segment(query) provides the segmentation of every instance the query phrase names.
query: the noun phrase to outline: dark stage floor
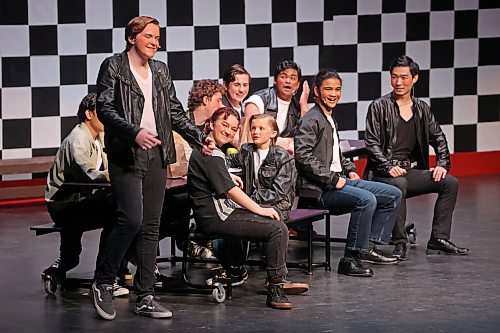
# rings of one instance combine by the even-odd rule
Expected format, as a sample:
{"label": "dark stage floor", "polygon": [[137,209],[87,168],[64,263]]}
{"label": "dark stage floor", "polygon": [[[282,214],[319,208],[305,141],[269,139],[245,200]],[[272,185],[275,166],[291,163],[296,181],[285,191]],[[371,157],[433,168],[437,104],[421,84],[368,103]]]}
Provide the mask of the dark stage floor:
{"label": "dark stage floor", "polygon": [[[418,234],[417,245],[410,250],[407,261],[396,266],[374,267],[374,278],[359,278],[340,276],[336,273],[337,262],[343,251],[343,245],[337,243],[332,246],[333,270],[316,269],[313,276],[305,275],[302,270],[292,269],[289,276],[294,280],[308,281],[312,289],[304,295],[290,297],[294,305],[293,311],[282,311],[266,308],[263,287],[264,272],[258,268],[250,268],[250,279],[240,288],[234,288],[234,299],[221,304],[212,303],[211,296],[159,294],[163,303],[173,310],[174,315],[171,320],[160,320],[138,317],[128,310],[129,299],[116,299],[117,318],[111,322],[98,319],[86,289],[59,292],[54,296],[46,296],[40,281],[40,272],[57,257],[59,240],[57,234],[36,237],[28,227],[50,221],[44,206],[0,208],[0,270],[2,278],[2,304],[0,314],[0,332],[98,332],[102,331],[129,332],[201,331],[230,332],[500,332],[500,175],[485,176],[461,178],[461,189],[454,217],[452,240],[456,243],[470,248],[472,253],[468,257],[430,256],[425,255],[425,244],[429,237],[434,194],[409,200],[409,220],[415,222]],[[91,277],[96,253],[98,230],[85,234],[82,262],[71,275]],[[345,236],[346,216],[333,219],[333,235]],[[289,256],[306,255],[301,244],[291,242]],[[162,272],[167,275],[175,275],[178,269],[162,263]],[[162,253],[168,254],[168,240],[161,243]],[[318,244],[316,254],[319,259],[324,249]],[[200,278],[204,271],[196,270]]]}

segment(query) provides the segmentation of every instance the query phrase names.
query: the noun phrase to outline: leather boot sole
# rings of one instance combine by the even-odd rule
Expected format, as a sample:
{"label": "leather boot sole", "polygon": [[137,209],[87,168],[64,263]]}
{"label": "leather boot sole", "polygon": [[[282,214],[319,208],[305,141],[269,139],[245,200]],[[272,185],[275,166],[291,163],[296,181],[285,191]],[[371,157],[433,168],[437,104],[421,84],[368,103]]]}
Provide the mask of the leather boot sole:
{"label": "leather boot sole", "polygon": [[432,249],[427,249],[426,252],[426,254],[431,255],[442,255],[440,254],[448,255],[452,255],[461,256],[466,255],[469,253],[467,252],[462,253],[452,252],[447,252],[442,250]]}
{"label": "leather boot sole", "polygon": [[267,306],[274,309],[285,310],[291,310],[292,308],[292,303],[283,303],[273,302],[270,302],[266,303]]}
{"label": "leather boot sole", "polygon": [[358,277],[371,277],[373,276],[373,272],[361,273],[354,273],[338,271],[338,274],[341,274],[349,276]]}
{"label": "leather boot sole", "polygon": [[284,283],[283,287],[285,294],[290,295],[296,295],[304,293],[308,291],[309,289],[309,284],[305,283]]}
{"label": "leather boot sole", "polygon": [[362,259],[361,262],[366,263],[368,263],[376,265],[391,265],[398,264],[398,260],[390,261],[380,261],[368,260]]}

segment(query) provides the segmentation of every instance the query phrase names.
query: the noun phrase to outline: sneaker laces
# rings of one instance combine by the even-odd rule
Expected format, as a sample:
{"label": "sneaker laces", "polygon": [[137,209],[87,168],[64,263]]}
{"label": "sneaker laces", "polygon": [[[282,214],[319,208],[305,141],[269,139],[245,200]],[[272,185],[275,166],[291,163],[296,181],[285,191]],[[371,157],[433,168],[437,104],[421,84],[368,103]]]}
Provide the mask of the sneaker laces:
{"label": "sneaker laces", "polygon": [[119,290],[120,289],[125,288],[116,281],[115,281],[112,286],[113,286],[113,291]]}
{"label": "sneaker laces", "polygon": [[101,285],[97,285],[96,287],[99,301],[104,302],[111,302],[114,298],[113,293],[113,289],[114,289],[113,285],[103,284]]}
{"label": "sneaker laces", "polygon": [[268,288],[268,292],[272,300],[274,300],[280,302],[287,302],[289,301],[284,292],[284,290],[281,284],[270,284]]}
{"label": "sneaker laces", "polygon": [[152,295],[148,295],[143,298],[143,300],[146,300],[145,304],[141,304],[143,303],[142,299],[139,303],[140,306],[138,307],[145,307],[151,310],[155,309],[155,305],[154,298]]}
{"label": "sneaker laces", "polygon": [[168,310],[161,305],[161,304],[156,301],[153,295],[146,295],[139,303],[138,302],[136,307],[139,309],[143,309],[146,308],[149,310],[156,310],[159,312],[164,312]]}

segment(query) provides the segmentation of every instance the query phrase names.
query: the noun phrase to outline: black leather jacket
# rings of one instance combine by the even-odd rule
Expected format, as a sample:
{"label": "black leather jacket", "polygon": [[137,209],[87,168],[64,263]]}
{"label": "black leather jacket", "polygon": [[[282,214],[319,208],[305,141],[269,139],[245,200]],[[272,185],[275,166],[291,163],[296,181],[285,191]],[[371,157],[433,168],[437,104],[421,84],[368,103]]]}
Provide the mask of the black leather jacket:
{"label": "black leather jacket", "polygon": [[[234,108],[228,98],[227,93],[222,96],[222,104],[225,106],[230,107],[234,109]],[[240,102],[240,108],[243,112],[243,103]],[[235,109],[240,115],[241,118],[242,116],[241,112]]]}
{"label": "black leather jacket", "polygon": [[254,161],[253,154],[257,149],[254,143],[248,143],[241,146],[238,154],[232,155],[229,159],[229,166],[242,169],[242,178],[244,182],[244,192],[257,203],[272,206],[278,208],[287,220],[288,214],[292,207],[295,194],[295,185],[297,173],[293,157],[282,147],[274,145],[270,146],[269,152],[258,171],[258,175],[256,184],[257,188],[254,188],[255,177],[254,174]]}
{"label": "black leather jacket", "polygon": [[[140,124],[145,100],[142,92],[130,69],[127,53],[125,52],[106,58],[101,65],[97,80],[97,109],[98,117],[105,127],[105,144],[109,159],[115,163],[125,166],[132,165],[136,159],[138,146],[134,140],[141,129]],[[172,130],[178,132],[189,142],[194,144],[204,142],[206,137],[199,129],[190,122],[185,113],[181,104],[177,98],[168,67],[163,62],[150,59],[149,64],[153,76],[152,83],[152,100],[158,138],[161,142],[162,163],[163,167],[176,161],[176,157]]]}
{"label": "black leather jacket", "polygon": [[[299,120],[296,133],[294,138],[295,160],[299,176],[299,196],[315,198],[319,198],[327,185],[335,186],[339,179],[340,175],[329,170],[333,159],[333,148],[334,142],[333,133],[333,129],[321,107],[316,104]],[[351,172],[356,172],[356,168],[353,162],[343,156],[339,146],[340,155],[341,159],[342,173],[347,176]],[[334,120],[338,137],[338,123]]]}
{"label": "black leather jacket", "polygon": [[[289,106],[287,119],[285,128],[281,132],[279,135],[281,137],[293,137],[295,133],[297,123],[300,118],[300,109],[299,104],[295,97],[293,97]],[[264,113],[272,115],[275,120],[277,118],[278,108],[278,99],[274,85],[273,87],[266,88],[258,91],[253,94],[261,97],[264,103]]]}
{"label": "black leather jacket", "polygon": [[[371,103],[368,109],[366,121],[365,142],[368,153],[368,160],[364,175],[366,179],[372,179],[374,174],[381,176],[389,176],[389,171],[392,167],[390,161],[392,154],[392,149],[397,139],[397,135],[396,130],[400,111],[392,92],[379,98]],[[413,115],[415,118],[415,123],[417,135],[418,149],[415,157],[417,164],[415,168],[420,169],[429,169],[429,145],[433,147],[436,153],[437,165],[449,170],[451,166],[450,155],[445,135],[433,115],[428,105],[417,98],[412,98],[413,102]]]}

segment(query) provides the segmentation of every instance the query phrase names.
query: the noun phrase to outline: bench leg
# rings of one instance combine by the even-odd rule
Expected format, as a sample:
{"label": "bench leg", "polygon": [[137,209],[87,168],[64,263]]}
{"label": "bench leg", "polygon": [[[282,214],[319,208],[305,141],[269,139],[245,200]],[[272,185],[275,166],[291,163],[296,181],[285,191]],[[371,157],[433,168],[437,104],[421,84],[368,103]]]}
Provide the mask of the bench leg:
{"label": "bench leg", "polygon": [[176,240],[174,236],[170,237],[170,242],[171,240],[170,247],[171,245],[170,252],[170,256],[172,260],[171,261],[171,266],[176,266],[176,260],[173,258],[176,258]]}
{"label": "bench leg", "polygon": [[325,270],[331,271],[330,254],[330,216],[329,214],[325,214],[325,230],[326,234],[325,245],[325,262],[326,260]]}
{"label": "bench leg", "polygon": [[313,249],[312,238],[313,228],[312,223],[309,223],[308,226],[308,260],[308,274],[311,275],[312,275],[312,269],[313,253]]}

